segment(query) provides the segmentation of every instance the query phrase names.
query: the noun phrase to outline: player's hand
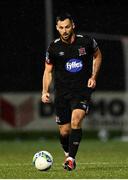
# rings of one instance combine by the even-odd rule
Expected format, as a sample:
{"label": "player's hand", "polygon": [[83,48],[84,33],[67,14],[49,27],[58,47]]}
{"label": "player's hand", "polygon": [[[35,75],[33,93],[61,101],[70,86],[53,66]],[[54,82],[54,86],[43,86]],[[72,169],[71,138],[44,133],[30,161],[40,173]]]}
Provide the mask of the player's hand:
{"label": "player's hand", "polygon": [[41,98],[43,103],[50,103],[50,94],[48,93],[42,93],[42,97]]}
{"label": "player's hand", "polygon": [[90,88],[94,89],[96,86],[96,80],[94,78],[90,78],[88,81],[87,87],[88,86]]}

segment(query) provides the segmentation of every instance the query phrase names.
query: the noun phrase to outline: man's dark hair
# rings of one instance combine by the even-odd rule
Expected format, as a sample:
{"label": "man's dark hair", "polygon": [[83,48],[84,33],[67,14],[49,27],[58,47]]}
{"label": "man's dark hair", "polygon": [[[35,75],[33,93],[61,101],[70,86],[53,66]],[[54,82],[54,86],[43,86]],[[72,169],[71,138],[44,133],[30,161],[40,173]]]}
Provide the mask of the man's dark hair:
{"label": "man's dark hair", "polygon": [[56,23],[60,20],[61,21],[65,21],[63,20],[68,19],[72,21],[73,21],[73,19],[71,15],[72,14],[70,14],[66,12],[64,13],[62,13],[56,17]]}

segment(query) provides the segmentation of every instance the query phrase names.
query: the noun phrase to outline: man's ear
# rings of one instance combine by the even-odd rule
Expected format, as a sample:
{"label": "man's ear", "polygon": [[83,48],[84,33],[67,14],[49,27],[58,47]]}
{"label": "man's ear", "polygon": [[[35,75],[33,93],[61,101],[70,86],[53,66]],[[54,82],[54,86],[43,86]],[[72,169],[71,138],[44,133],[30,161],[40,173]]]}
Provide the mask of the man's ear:
{"label": "man's ear", "polygon": [[56,28],[58,31],[58,26],[56,24]]}
{"label": "man's ear", "polygon": [[75,29],[75,25],[73,21],[73,25],[72,23],[73,26],[73,29]]}

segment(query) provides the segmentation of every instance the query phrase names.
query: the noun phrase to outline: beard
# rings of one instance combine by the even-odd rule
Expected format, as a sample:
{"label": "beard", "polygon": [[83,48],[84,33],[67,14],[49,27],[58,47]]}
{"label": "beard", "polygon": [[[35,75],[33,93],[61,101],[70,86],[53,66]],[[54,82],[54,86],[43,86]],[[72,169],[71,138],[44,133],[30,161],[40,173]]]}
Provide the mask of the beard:
{"label": "beard", "polygon": [[63,33],[65,34],[61,35],[61,39],[65,41],[67,41],[71,39],[73,33]]}

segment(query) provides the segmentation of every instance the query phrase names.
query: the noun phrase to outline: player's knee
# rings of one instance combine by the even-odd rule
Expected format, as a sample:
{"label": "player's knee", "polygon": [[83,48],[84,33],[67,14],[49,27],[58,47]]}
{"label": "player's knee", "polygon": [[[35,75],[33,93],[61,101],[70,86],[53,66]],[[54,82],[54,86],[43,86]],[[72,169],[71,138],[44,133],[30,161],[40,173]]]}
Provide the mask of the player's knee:
{"label": "player's knee", "polygon": [[72,114],[71,125],[71,127],[75,129],[80,128],[81,128],[82,123],[83,119],[85,116],[85,111],[81,110],[74,110]]}
{"label": "player's knee", "polygon": [[61,136],[63,136],[64,137],[69,135],[70,132],[68,131],[62,131],[60,132]]}
{"label": "player's knee", "polygon": [[80,121],[82,120],[76,117],[74,117],[73,119],[72,117],[71,123],[71,127],[74,129],[81,128],[81,124],[82,122]]}
{"label": "player's knee", "polygon": [[62,136],[66,136],[70,134],[71,129],[67,128],[62,128],[60,129],[60,133]]}

